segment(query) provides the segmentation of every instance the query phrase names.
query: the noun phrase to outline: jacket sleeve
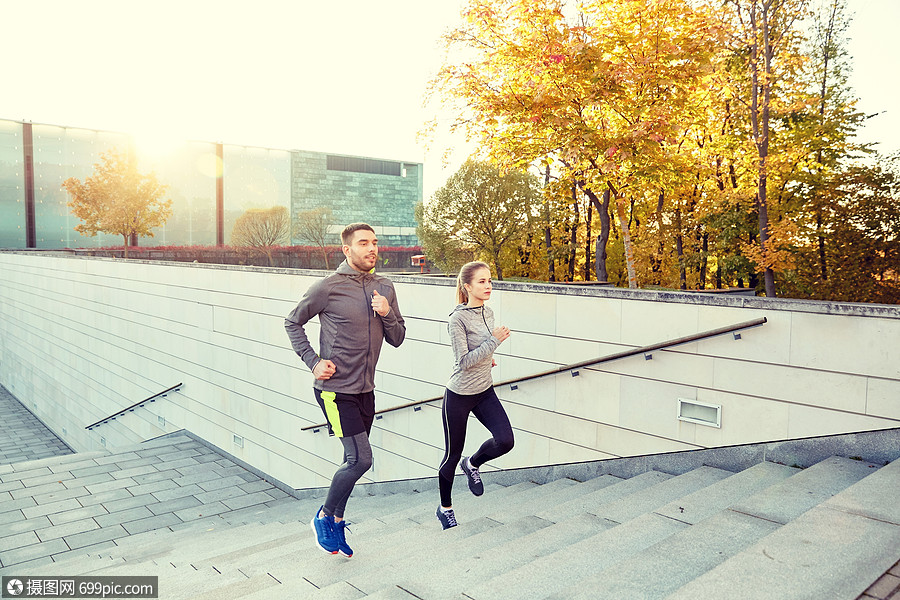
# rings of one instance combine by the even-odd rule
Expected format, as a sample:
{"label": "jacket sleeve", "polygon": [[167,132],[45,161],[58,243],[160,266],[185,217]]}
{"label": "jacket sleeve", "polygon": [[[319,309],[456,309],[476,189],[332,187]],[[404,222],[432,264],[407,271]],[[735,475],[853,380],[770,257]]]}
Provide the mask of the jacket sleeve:
{"label": "jacket sleeve", "polygon": [[398,348],[404,340],[406,331],[405,326],[405,322],[399,310],[396,291],[391,285],[392,293],[390,303],[390,311],[386,316],[381,317],[384,335],[385,340],[391,345]]}
{"label": "jacket sleeve", "polygon": [[324,280],[320,280],[313,283],[308,289],[298,304],[285,319],[285,328],[292,345],[294,351],[311,370],[316,366],[320,359],[318,355],[312,346],[304,329],[304,325],[321,312],[325,308],[328,294]]}
{"label": "jacket sleeve", "polygon": [[449,319],[448,327],[451,339],[451,344],[454,355],[456,365],[461,369],[467,369],[478,363],[486,358],[491,356],[498,346],[500,342],[492,335],[476,348],[469,350],[468,345],[466,329],[462,319],[454,314]]}

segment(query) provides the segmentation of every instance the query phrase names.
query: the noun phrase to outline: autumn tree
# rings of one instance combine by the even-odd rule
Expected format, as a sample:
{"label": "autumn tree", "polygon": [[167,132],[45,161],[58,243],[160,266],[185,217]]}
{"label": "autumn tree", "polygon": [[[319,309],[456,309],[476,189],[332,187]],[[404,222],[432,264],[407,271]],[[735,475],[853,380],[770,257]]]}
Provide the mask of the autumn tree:
{"label": "autumn tree", "polygon": [[504,173],[490,164],[469,159],[459,168],[422,208],[419,226],[426,253],[434,259],[437,252],[429,246],[439,235],[450,239],[457,253],[468,252],[481,256],[493,265],[498,279],[503,280],[505,263],[508,264],[516,243],[526,235],[540,194],[537,178],[519,169]]}
{"label": "autumn tree", "polygon": [[560,180],[574,181],[590,199],[597,215],[606,215],[601,199],[608,190],[625,246],[630,286],[637,286],[627,213],[628,194],[661,172],[678,172],[681,166],[668,151],[694,119],[686,110],[710,68],[716,24],[688,1],[596,0],[579,5],[579,10],[567,16],[564,3],[552,0],[471,0],[464,12],[465,24],[446,36],[450,56],[431,89],[460,114],[454,124],[478,140],[492,159],[504,167],[522,167],[537,163],[552,164]]}
{"label": "autumn tree", "polygon": [[68,192],[70,199],[68,205],[74,215],[83,222],[74,228],[83,235],[93,236],[99,233],[123,236],[124,256],[128,256],[129,237],[153,237],[153,228],[162,226],[171,215],[172,200],[164,198],[167,186],[160,184],[153,172],[145,174],[139,171],[137,161],[133,154],[114,150],[101,154],[101,162],[94,164],[94,174],[83,181],[73,178],[66,179],[60,186]]}
{"label": "autumn tree", "polygon": [[[770,155],[774,133],[773,118],[780,102],[783,113],[787,104],[799,98],[789,93],[793,78],[800,68],[802,57],[800,47],[802,36],[799,30],[800,21],[806,16],[807,0],[728,0],[732,21],[732,46],[734,55],[743,66],[743,72],[733,82],[735,106],[741,108],[749,123],[751,140],[755,151],[755,208],[758,221],[758,246],[745,248],[763,273],[766,297],[776,297],[775,271],[787,255],[783,251],[789,244],[792,231],[773,231],[773,222],[770,218],[770,178],[781,157]],[[779,221],[787,227],[791,221]]]}
{"label": "autumn tree", "polygon": [[335,223],[332,210],[328,207],[319,207],[308,210],[297,212],[294,227],[295,237],[316,244],[320,250],[326,270],[330,269],[327,249],[328,243],[333,236],[331,229]]}
{"label": "autumn tree", "polygon": [[231,245],[245,248],[252,252],[259,252],[266,255],[268,266],[274,266],[273,253],[274,247],[288,243],[290,231],[290,220],[287,208],[279,206],[266,209],[249,209],[236,220],[232,234]]}

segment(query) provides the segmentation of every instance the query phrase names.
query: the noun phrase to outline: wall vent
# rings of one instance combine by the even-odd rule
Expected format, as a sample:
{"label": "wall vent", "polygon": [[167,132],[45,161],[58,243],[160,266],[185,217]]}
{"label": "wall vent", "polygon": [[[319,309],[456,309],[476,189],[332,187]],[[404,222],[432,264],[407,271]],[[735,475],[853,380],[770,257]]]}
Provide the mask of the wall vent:
{"label": "wall vent", "polygon": [[678,398],[678,412],[677,416],[679,420],[717,428],[721,428],[721,405],[717,405],[705,403],[690,399]]}

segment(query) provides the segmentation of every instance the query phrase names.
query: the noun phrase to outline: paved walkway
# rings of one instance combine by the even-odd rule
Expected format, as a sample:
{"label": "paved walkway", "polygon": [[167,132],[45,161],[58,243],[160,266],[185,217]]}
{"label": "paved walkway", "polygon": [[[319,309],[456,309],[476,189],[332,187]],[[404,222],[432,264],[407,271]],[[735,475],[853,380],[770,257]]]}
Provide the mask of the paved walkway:
{"label": "paved walkway", "polygon": [[116,545],[116,540],[159,528],[175,528],[220,515],[240,517],[242,513],[296,501],[292,497],[201,442],[183,433],[175,433],[140,444],[111,451],[74,453],[6,390],[0,385],[0,498],[0,573],[37,567],[69,556]]}
{"label": "paved walkway", "polygon": [[0,423],[2,427],[0,434],[0,464],[8,464],[73,453],[73,451],[0,384]]}

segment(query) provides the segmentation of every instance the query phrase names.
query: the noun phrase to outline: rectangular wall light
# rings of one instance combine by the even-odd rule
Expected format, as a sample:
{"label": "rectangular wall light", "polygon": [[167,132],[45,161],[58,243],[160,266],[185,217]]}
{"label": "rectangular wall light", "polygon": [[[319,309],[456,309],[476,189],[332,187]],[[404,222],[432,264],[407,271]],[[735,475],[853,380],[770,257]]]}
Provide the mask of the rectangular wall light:
{"label": "rectangular wall light", "polygon": [[690,399],[678,398],[678,410],[677,419],[684,421],[719,428],[721,427],[721,405],[716,405],[705,403]]}

